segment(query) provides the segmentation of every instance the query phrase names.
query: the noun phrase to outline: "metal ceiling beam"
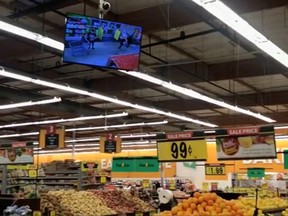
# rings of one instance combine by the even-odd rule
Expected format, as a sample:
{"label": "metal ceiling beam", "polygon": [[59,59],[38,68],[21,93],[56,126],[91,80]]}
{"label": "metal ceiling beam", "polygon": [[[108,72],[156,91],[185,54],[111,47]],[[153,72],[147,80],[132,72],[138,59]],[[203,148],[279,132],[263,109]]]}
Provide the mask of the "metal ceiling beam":
{"label": "metal ceiling beam", "polygon": [[[123,14],[117,15],[117,20],[123,22],[127,22],[136,25],[140,25],[144,27],[145,32],[154,32],[163,30],[167,30],[166,29],[167,20],[169,19],[169,26],[172,28],[202,22],[201,17],[198,17],[193,10],[186,10],[181,3],[180,5],[178,0],[177,1],[173,1],[167,5],[156,6]],[[288,4],[288,0],[252,0],[240,0],[242,1],[234,0],[224,0],[225,3],[233,8],[240,8],[236,11],[240,13],[248,13],[256,11],[285,6]],[[148,21],[149,17],[153,17],[153,22]],[[183,0],[187,3],[191,3],[191,0]],[[167,9],[169,6],[169,15],[168,17]]]}
{"label": "metal ceiling beam", "polygon": [[[285,91],[271,92],[263,92],[260,94],[241,94],[242,98],[245,98],[245,100],[240,100],[242,99],[237,97],[237,105],[239,106],[246,107],[257,106],[257,102],[260,106],[283,105],[288,103],[287,100],[288,90]],[[222,108],[218,106],[211,104],[195,99],[186,99],[185,101],[179,100],[175,100],[157,101],[153,102],[154,105],[158,107],[168,107],[172,109],[170,110],[181,111],[190,111],[194,110],[213,109]],[[223,96],[222,98],[224,102],[234,103],[236,97],[232,96]],[[191,106],[191,103],[195,105]],[[178,105],[181,104],[181,106]]]}
{"label": "metal ceiling beam", "polygon": [[51,11],[55,12],[60,15],[66,15],[57,11],[56,10],[73,5],[81,3],[81,1],[77,0],[60,0],[62,1],[56,0],[51,0],[44,4],[34,0],[28,0],[36,4],[36,6],[35,7],[31,7],[25,10],[21,10],[21,9],[18,10],[14,13],[8,16],[8,18],[14,19],[18,18],[32,14],[40,14],[45,13]]}
{"label": "metal ceiling beam", "polygon": [[180,36],[178,37],[165,40],[164,40],[158,36],[154,34],[147,35],[159,41],[157,42],[146,44],[141,46],[142,49],[145,48],[156,46],[164,44],[169,44],[169,46],[171,46],[170,43],[187,39],[205,35],[217,32],[217,30],[215,29],[211,29],[207,30],[190,34],[184,36]]}
{"label": "metal ceiling beam", "polygon": [[[210,122],[214,122],[222,127],[235,126],[256,125],[265,125],[266,123],[258,119],[245,115],[226,115],[224,119],[223,116],[219,115],[220,116],[209,116],[205,117],[206,120]],[[283,112],[281,116],[277,113],[265,113],[265,116],[267,116],[277,121],[277,124],[285,123],[286,124],[288,120],[288,112]],[[237,122],[236,124],[235,118],[237,118]]]}

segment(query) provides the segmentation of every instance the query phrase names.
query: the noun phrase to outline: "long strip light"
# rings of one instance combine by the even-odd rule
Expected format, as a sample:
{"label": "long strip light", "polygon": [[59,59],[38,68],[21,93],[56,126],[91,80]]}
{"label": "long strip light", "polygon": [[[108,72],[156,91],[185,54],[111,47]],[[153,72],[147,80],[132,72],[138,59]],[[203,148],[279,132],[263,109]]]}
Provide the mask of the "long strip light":
{"label": "long strip light", "polygon": [[66,129],[67,132],[74,131],[79,131],[94,130],[98,130],[116,128],[134,127],[141,126],[148,126],[159,125],[166,124],[169,122],[165,120],[164,121],[154,122],[146,122],[136,123],[126,124],[114,125],[100,126],[92,127],[74,128]]}
{"label": "long strip light", "polygon": [[3,76],[8,77],[19,80],[36,84],[68,92],[83,95],[102,100],[117,104],[124,106],[131,107],[137,109],[154,113],[185,121],[194,123],[209,127],[217,127],[217,125],[198,120],[192,118],[161,110],[155,108],[151,108],[146,106],[141,105],[132,103],[114,98],[106,96],[96,93],[90,92],[80,89],[55,83],[48,81],[43,80],[29,77],[24,75],[22,75],[12,72],[7,71],[2,67],[0,67],[1,74],[0,75]]}
{"label": "long strip light", "polygon": [[288,67],[288,55],[282,50],[253,27],[249,23],[228,7],[220,0],[190,0],[202,7],[217,18],[237,32],[255,45],[260,49],[285,66]]}
{"label": "long strip light", "polygon": [[[145,133],[147,134],[134,134],[116,135],[118,136],[125,139],[126,138],[140,138],[151,137],[155,137],[158,135],[156,134],[151,134]],[[66,140],[65,143],[69,143],[86,142],[99,141],[100,139],[100,137],[94,137],[92,138],[87,138]]]}
{"label": "long strip light", "polygon": [[[123,144],[123,149],[127,148],[144,147],[156,147],[153,145],[156,145],[156,141],[152,142],[147,141],[143,142],[139,141],[135,141],[134,143],[129,143],[125,144],[125,142],[121,143]],[[99,148],[100,144],[90,144],[85,146],[81,144],[81,145],[74,147],[80,147],[78,148],[74,148],[75,151],[95,150],[99,150]],[[43,150],[39,148],[34,148],[34,153],[47,153],[54,152],[55,154],[55,150]],[[68,149],[57,149],[57,152],[64,152],[73,150],[72,145],[68,145],[67,148]]]}
{"label": "long strip light", "polygon": [[[140,146],[146,144],[146,145],[149,144],[156,144],[156,140],[135,140],[137,141],[126,142],[122,142],[120,143],[124,146],[132,146],[136,145]],[[100,144],[98,143],[83,143],[79,144],[75,144],[74,146],[77,147],[87,147],[100,146]],[[73,144],[69,144],[65,147],[73,147]]]}
{"label": "long strip light", "polygon": [[68,119],[61,119],[49,120],[33,122],[15,123],[4,125],[0,125],[0,129],[3,128],[19,127],[33,125],[54,124],[57,123],[76,122],[77,121],[82,121],[98,119],[109,118],[114,118],[126,116],[129,114],[126,112],[122,112],[124,113],[111,114],[107,115],[89,116],[72,118]]}
{"label": "long strip light", "polygon": [[0,135],[0,139],[5,138],[21,137],[28,136],[32,136],[37,135],[40,133],[38,132],[31,132],[27,133],[20,133],[14,134]]}
{"label": "long strip light", "polygon": [[50,38],[34,32],[26,30],[26,29],[13,25],[3,21],[0,21],[0,29],[7,32],[14,34],[18,36],[23,37],[27,39],[35,41],[42,44],[53,48],[58,50],[63,51],[64,49],[64,44],[51,38]]}
{"label": "long strip light", "polygon": [[28,106],[41,105],[53,103],[60,102],[62,99],[59,97],[55,97],[51,99],[47,99],[38,101],[34,101],[30,100],[30,101],[16,103],[4,105],[0,105],[0,110],[10,109],[17,108],[26,107]]}
{"label": "long strip light", "polygon": [[[79,128],[75,128],[65,129],[66,132],[71,131],[76,131],[95,130],[105,130],[111,128],[124,128],[129,127],[144,126],[157,125],[166,124],[169,122],[167,121],[161,121],[159,122],[149,122],[133,123],[129,124],[111,125],[105,126],[91,127]],[[39,132],[31,132],[29,133],[20,133],[14,134],[0,135],[0,139],[3,138],[8,138],[19,137],[30,136],[39,135]]]}
{"label": "long strip light", "polygon": [[238,112],[260,119],[266,122],[271,123],[275,122],[276,121],[268,117],[264,116],[259,113],[255,113],[249,110],[246,110],[237,106],[232,105],[209,97],[199,93],[191,89],[185,88],[172,83],[173,82],[168,82],[140,72],[119,70],[121,72],[131,76],[136,77],[149,82],[159,85],[163,87],[174,91],[192,98],[194,98],[213,104],[232,110]]}

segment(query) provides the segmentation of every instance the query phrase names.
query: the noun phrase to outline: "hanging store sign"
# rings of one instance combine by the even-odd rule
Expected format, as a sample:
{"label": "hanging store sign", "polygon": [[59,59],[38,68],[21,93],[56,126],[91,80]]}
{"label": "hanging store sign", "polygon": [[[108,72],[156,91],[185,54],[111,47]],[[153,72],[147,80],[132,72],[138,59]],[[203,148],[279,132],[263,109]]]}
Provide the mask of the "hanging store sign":
{"label": "hanging store sign", "polygon": [[50,125],[45,128],[40,129],[39,136],[39,147],[45,149],[49,149],[64,148],[65,146],[65,130],[62,128],[58,128],[54,125]]}
{"label": "hanging store sign", "polygon": [[101,137],[100,140],[100,152],[103,153],[120,153],[121,151],[122,139],[119,137],[115,137],[115,135],[110,133],[109,133],[105,136],[107,137]]}
{"label": "hanging store sign", "polygon": [[1,144],[0,147],[0,163],[1,165],[12,164],[29,164],[33,163],[33,142],[14,142],[10,144]]}
{"label": "hanging store sign", "polygon": [[157,147],[158,161],[162,162],[191,161],[205,161],[207,158],[207,146],[204,135],[204,131],[196,131],[192,132],[185,132],[166,134],[166,139],[157,141]]}
{"label": "hanging store sign", "polygon": [[254,159],[258,159],[277,158],[274,132],[274,126],[264,126],[262,127],[248,127],[244,128],[222,129],[216,130],[216,138],[217,154],[218,160],[233,160]]}

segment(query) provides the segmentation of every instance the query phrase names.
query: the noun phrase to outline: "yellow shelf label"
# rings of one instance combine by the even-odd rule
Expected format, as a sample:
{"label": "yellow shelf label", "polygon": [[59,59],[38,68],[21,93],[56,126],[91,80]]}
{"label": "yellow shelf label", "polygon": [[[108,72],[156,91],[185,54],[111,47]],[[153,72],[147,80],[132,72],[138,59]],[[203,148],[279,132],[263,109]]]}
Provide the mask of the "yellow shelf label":
{"label": "yellow shelf label", "polygon": [[42,216],[42,213],[39,211],[33,211],[33,216]]}
{"label": "yellow shelf label", "polygon": [[28,176],[31,178],[36,178],[37,176],[37,171],[35,170],[29,170],[28,172]]}
{"label": "yellow shelf label", "polygon": [[100,181],[100,183],[106,183],[107,181],[107,180],[106,176],[101,176]]}

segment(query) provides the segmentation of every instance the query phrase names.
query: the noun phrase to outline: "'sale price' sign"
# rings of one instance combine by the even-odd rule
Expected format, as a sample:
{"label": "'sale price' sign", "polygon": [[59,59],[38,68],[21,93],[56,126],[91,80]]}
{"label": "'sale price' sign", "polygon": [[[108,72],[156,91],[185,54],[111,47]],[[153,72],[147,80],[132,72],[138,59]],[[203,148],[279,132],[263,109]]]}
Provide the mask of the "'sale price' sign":
{"label": "'sale price' sign", "polygon": [[158,161],[162,162],[177,161],[201,161],[206,160],[207,156],[207,147],[206,142],[204,138],[204,133],[198,132],[182,132],[180,133],[166,134],[166,140],[157,141],[157,145]]}
{"label": "'sale price' sign", "polygon": [[226,173],[225,164],[206,164],[205,167],[205,175],[225,175]]}

